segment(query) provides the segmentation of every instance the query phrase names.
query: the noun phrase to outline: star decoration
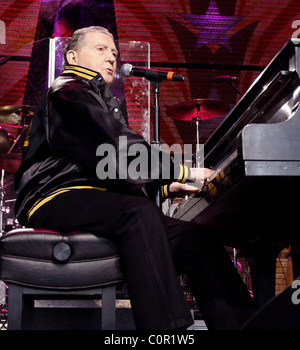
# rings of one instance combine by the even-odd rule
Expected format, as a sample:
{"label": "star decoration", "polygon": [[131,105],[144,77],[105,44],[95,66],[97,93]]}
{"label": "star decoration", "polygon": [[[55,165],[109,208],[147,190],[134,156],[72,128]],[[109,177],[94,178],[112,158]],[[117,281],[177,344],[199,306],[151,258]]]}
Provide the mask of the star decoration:
{"label": "star decoration", "polygon": [[197,39],[196,49],[199,49],[206,45],[208,45],[213,42],[215,42],[231,51],[232,51],[227,32],[245,17],[227,16],[221,16],[219,12],[218,8],[214,0],[211,0],[207,11],[205,15],[186,15],[188,14],[181,15],[189,22],[200,30],[200,33]]}

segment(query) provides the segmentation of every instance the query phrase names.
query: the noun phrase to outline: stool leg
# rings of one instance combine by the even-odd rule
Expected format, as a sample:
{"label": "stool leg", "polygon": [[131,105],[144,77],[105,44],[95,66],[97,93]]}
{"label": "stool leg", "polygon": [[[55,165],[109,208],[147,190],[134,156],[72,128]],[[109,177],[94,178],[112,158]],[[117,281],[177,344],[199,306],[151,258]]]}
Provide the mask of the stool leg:
{"label": "stool leg", "polygon": [[22,324],[23,304],[23,289],[21,286],[15,285],[9,285],[8,304],[8,330],[21,330],[22,328]]}
{"label": "stool leg", "polygon": [[113,286],[103,287],[102,292],[102,330],[115,330],[116,326],[116,285],[111,285]]}

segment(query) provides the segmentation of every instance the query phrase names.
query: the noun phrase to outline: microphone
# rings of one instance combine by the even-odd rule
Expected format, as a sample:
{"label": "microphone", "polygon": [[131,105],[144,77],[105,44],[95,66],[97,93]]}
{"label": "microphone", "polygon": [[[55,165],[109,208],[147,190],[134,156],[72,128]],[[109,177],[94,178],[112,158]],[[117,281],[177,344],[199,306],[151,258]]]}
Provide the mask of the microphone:
{"label": "microphone", "polygon": [[126,77],[134,76],[139,77],[143,77],[151,81],[161,81],[165,80],[176,81],[184,81],[184,76],[182,75],[175,74],[175,73],[170,71],[170,72],[159,71],[143,68],[141,68],[135,67],[130,64],[126,63],[127,64],[122,65],[121,70],[122,75]]}
{"label": "microphone", "polygon": [[231,82],[232,80],[236,80],[240,79],[238,77],[226,76],[218,76],[215,78],[211,79],[211,82]]}

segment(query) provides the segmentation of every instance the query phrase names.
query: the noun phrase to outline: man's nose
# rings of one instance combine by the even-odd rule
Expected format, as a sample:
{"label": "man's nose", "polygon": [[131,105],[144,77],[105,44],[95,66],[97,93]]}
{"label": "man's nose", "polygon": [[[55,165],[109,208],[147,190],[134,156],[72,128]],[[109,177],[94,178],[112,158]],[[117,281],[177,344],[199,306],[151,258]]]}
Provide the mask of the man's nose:
{"label": "man's nose", "polygon": [[106,59],[112,63],[114,63],[116,60],[116,58],[113,52],[110,52],[109,49],[106,53]]}

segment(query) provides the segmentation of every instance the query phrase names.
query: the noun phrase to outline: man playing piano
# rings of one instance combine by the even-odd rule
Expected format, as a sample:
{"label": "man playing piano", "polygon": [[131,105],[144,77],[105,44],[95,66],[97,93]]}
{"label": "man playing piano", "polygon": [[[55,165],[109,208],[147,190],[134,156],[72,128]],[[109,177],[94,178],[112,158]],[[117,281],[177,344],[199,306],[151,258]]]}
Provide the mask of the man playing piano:
{"label": "man playing piano", "polygon": [[[194,323],[177,275],[185,274],[206,323],[208,329],[238,329],[254,311],[252,301],[244,284],[234,267],[223,245],[217,241],[212,232],[201,226],[166,217],[148,194],[164,185],[168,185],[169,193],[184,194],[198,191],[198,184],[213,173],[208,169],[191,169],[171,161],[168,166],[163,163],[141,178],[128,177],[124,179],[118,171],[115,179],[100,179],[95,170],[100,159],[95,153],[100,144],[108,144],[118,149],[120,136],[126,137],[128,145],[139,145],[149,157],[151,149],[145,140],[131,130],[110,90],[116,69],[117,50],[112,35],[103,27],[90,27],[75,31],[67,45],[65,55],[65,70],[54,82],[42,99],[34,115],[30,132],[24,146],[22,162],[15,179],[17,193],[16,212],[20,224],[29,227],[53,229],[64,233],[76,230],[86,231],[113,239],[118,244],[120,257],[137,329],[162,330],[184,329]],[[164,179],[162,173],[167,170],[171,173],[169,180]],[[196,186],[187,185],[185,181],[194,182]]]}

